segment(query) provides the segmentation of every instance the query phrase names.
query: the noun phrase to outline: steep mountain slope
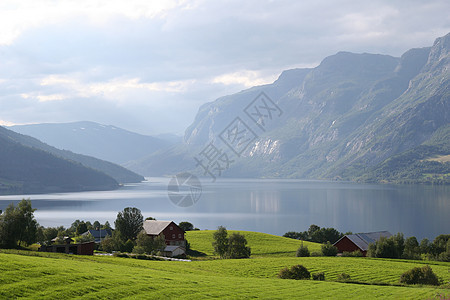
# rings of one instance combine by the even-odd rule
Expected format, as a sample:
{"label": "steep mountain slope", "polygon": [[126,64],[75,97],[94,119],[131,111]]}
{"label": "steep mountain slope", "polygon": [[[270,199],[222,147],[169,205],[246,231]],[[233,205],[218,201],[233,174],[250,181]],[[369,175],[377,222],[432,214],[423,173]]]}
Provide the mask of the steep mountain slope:
{"label": "steep mountain slope", "polygon": [[9,138],[9,139],[26,146],[44,151],[59,157],[79,163],[89,168],[97,170],[113,178],[120,183],[126,183],[139,182],[145,180],[142,176],[137,174],[118,165],[89,156],[77,154],[70,151],[57,149],[29,136],[24,135],[2,128],[3,134]]}
{"label": "steep mountain slope", "polygon": [[169,141],[154,137],[139,134],[132,132],[113,126],[100,124],[92,122],[75,122],[73,123],[55,123],[24,125],[13,126],[9,128],[19,133],[32,136],[56,148],[69,150],[73,152],[91,156],[118,164],[122,164],[128,161],[137,159],[171,145]]}
{"label": "steep mountain slope", "polygon": [[83,166],[83,165],[57,157],[47,152],[38,149],[25,146],[11,138],[7,129],[0,127],[0,193],[5,194],[18,194],[58,192],[84,191],[91,190],[105,190],[117,188],[118,184],[114,179],[98,171]]}
{"label": "steep mountain slope", "polygon": [[[438,38],[432,47],[409,50],[399,58],[383,55],[340,52],[324,59],[317,68],[285,71],[277,81],[269,85],[257,87],[218,99],[201,107],[195,121],[186,131],[184,146],[174,149],[175,156],[166,155],[165,160],[171,163],[170,171],[186,171],[188,165],[193,172],[196,166],[194,158],[210,145],[229,152],[232,162],[219,176],[318,178],[375,181],[412,182],[430,182],[429,178],[438,178],[436,182],[449,182],[449,165],[443,161],[430,160],[432,157],[450,155],[448,144],[439,142],[439,138],[446,138],[450,121],[449,57],[450,33],[444,37]],[[236,117],[246,124],[251,142],[239,155],[230,151],[223,139],[225,133],[234,133],[226,130]],[[252,115],[246,114],[248,107],[254,105],[253,101],[263,91],[273,103],[271,112],[262,105],[258,105],[258,122],[264,122],[264,128],[252,121]],[[162,159],[162,153],[140,161],[142,171],[149,171],[145,166],[153,166],[153,174],[167,171],[164,165],[154,164]],[[205,174],[204,170],[197,164],[196,174]],[[173,161],[182,158],[176,169]]]}

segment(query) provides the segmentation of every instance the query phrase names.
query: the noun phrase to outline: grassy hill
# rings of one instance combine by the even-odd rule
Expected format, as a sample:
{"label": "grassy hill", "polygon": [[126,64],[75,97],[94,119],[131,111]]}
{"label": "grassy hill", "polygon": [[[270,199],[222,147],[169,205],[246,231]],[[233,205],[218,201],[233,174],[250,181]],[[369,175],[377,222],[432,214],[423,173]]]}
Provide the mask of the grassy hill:
{"label": "grassy hill", "polygon": [[[422,265],[422,262],[394,261],[360,258],[326,258],[322,257],[300,258],[291,257],[287,258],[275,257],[238,260],[213,260],[188,262],[146,261],[127,258],[70,256],[62,254],[10,251],[0,251],[0,298],[9,299],[16,298],[39,299],[81,298],[86,299],[150,299],[173,298],[193,299],[212,298],[252,298],[281,299],[292,298],[317,299],[331,298],[338,299],[373,299],[380,298],[403,299],[416,299],[435,298],[439,295],[450,295],[450,289],[446,288],[414,286],[391,286],[343,283],[335,282],[336,274],[343,272],[350,274],[353,279],[363,282],[396,283],[401,273],[417,265]],[[275,277],[281,267],[302,264],[312,271],[324,271],[327,282],[309,281],[282,280]],[[433,271],[448,282],[450,278],[449,270],[450,264],[432,264]]]}
{"label": "grassy hill", "polygon": [[[229,235],[235,232],[239,232],[245,236],[251,249],[252,256],[262,256],[266,257],[283,256],[295,256],[297,250],[300,246],[302,242],[298,240],[263,233],[244,231],[238,231],[228,230]],[[192,249],[205,254],[208,256],[213,256],[214,251],[212,246],[214,230],[204,230],[200,231],[190,231],[186,233],[186,238],[190,244]],[[309,248],[310,252],[316,251],[320,251],[320,244],[305,241],[303,244]]]}

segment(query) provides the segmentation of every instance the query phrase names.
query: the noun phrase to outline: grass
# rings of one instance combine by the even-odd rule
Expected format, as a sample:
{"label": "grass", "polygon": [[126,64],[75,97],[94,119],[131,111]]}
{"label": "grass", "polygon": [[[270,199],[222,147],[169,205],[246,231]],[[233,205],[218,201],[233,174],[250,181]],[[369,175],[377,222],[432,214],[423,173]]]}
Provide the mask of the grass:
{"label": "grass", "polygon": [[[235,231],[229,230],[227,235],[238,232],[244,235],[248,242],[248,246],[250,246],[252,257],[257,257],[261,256],[268,257],[284,257],[288,256],[295,257],[297,249],[302,245],[302,241],[263,233],[244,231]],[[212,246],[214,230],[204,230],[200,231],[190,231],[186,233],[186,238],[191,245],[191,248],[196,250],[209,256],[214,256],[214,251]],[[308,247],[311,252],[316,251],[320,251],[321,245],[317,243],[308,242],[304,241],[303,245]]]}
{"label": "grass", "polygon": [[441,163],[450,162],[450,155],[441,155],[436,157],[425,159],[428,161],[436,161]]}
{"label": "grass", "polygon": [[[380,298],[403,299],[435,299],[440,295],[450,297],[449,285],[442,287],[416,286],[394,286],[402,273],[412,268],[430,262],[346,257],[317,257],[297,258],[294,253],[300,242],[260,233],[243,232],[256,255],[250,259],[232,260],[213,259],[212,247],[208,243],[213,231],[188,232],[188,238],[194,250],[206,253],[211,259],[191,262],[163,261],[152,261],[100,256],[81,256],[13,250],[0,250],[0,299],[13,299],[17,298],[38,299],[72,298],[77,299],[157,299],[178,298],[189,299],[220,298],[237,299],[248,298],[281,299],[289,298],[318,299],[330,298],[337,299],[376,299]],[[312,272],[325,272],[325,282],[308,280],[299,281],[277,279],[279,269],[301,263]],[[430,265],[434,272],[448,283],[450,279],[450,263],[434,262]],[[336,282],[338,274],[346,272],[352,279],[363,284],[344,283]],[[317,250],[320,245],[311,243],[311,250]]]}

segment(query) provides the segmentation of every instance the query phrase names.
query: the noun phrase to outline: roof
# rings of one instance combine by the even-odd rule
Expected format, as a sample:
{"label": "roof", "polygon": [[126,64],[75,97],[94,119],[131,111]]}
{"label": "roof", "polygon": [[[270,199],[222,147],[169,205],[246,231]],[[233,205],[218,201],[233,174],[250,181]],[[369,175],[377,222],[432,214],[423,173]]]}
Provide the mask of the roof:
{"label": "roof", "polygon": [[158,235],[170,224],[174,222],[170,221],[165,221],[149,220],[145,220],[143,224],[143,228],[148,235]]}
{"label": "roof", "polygon": [[111,229],[107,229],[95,230],[91,229],[82,234],[83,235],[88,235],[89,233],[96,239],[104,238],[107,236],[112,236],[112,232]]}
{"label": "roof", "polygon": [[369,244],[374,243],[382,237],[390,238],[392,235],[390,232],[386,231],[378,231],[380,232],[360,233],[348,235],[347,235],[338,240],[335,244],[336,244],[341,240],[346,237],[350,240],[359,248],[363,251],[367,251],[369,246]]}
{"label": "roof", "polygon": [[184,250],[181,246],[180,246],[168,245],[170,246],[166,246],[164,250],[166,252],[172,252],[179,248],[182,248]]}
{"label": "roof", "polygon": [[[63,236],[65,237],[62,237],[63,241],[73,241],[73,239],[67,236]],[[52,242],[56,242],[60,237],[56,237],[51,240]]]}

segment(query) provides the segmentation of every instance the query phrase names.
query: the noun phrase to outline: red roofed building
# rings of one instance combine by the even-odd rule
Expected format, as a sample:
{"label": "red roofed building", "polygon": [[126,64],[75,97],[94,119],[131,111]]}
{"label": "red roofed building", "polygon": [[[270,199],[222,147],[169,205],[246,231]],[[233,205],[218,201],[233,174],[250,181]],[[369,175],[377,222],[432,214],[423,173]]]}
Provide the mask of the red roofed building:
{"label": "red roofed building", "polygon": [[393,235],[387,231],[379,231],[381,232],[362,233],[346,235],[333,244],[338,248],[338,253],[349,252],[357,251],[358,250],[362,252],[363,256],[366,256],[368,248],[369,248],[369,244],[374,243],[382,237],[390,238]]}

